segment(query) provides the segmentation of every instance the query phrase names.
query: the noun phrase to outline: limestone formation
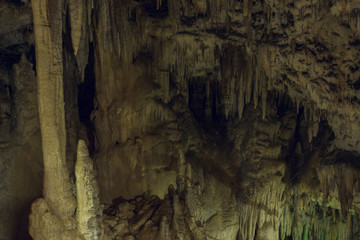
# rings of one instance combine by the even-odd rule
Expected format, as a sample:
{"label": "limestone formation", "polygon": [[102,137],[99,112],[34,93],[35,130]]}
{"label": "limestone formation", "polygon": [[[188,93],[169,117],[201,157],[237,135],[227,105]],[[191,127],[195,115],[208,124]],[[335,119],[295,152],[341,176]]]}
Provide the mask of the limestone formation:
{"label": "limestone formation", "polygon": [[94,174],[92,159],[89,156],[88,150],[86,145],[84,141],[80,140],[78,144],[77,159],[75,168],[77,197],[77,209],[76,218],[78,225],[79,231],[83,237],[87,240],[95,240],[102,239],[103,231],[101,219],[102,215],[102,211],[101,206],[99,200],[99,191],[96,180]]}
{"label": "limestone formation", "polygon": [[42,141],[42,147],[44,163],[44,198],[48,203],[51,210],[61,219],[66,219],[72,216],[75,211],[75,200],[66,163],[66,140],[64,98],[63,79],[62,38],[63,15],[62,15],[63,1],[35,1],[31,1],[33,13],[35,36],[38,92],[39,113]]}
{"label": "limestone formation", "polygon": [[[41,129],[41,140],[30,136],[21,145],[33,141],[41,147],[44,165],[43,196],[32,203],[28,231],[33,239],[232,239],[237,240],[360,239],[360,101],[360,4],[355,0],[269,0],[259,1],[241,0],[39,0],[27,1],[7,0],[0,3],[0,36],[17,36],[0,38],[0,178],[8,180],[9,162],[1,159],[9,153],[9,159],[18,159],[25,148],[17,155],[11,150],[19,141],[11,141],[15,131],[19,140]],[[23,29],[33,21],[34,33],[16,29]],[[31,87],[35,79],[31,63],[36,69],[37,88]],[[6,205],[15,194],[6,191]],[[10,20],[8,16],[17,11],[18,20]],[[35,115],[39,115],[40,125],[36,125]],[[24,102],[39,103],[22,107]],[[28,92],[36,90],[37,97]],[[22,75],[29,77],[29,85]],[[16,236],[8,231],[5,236]],[[36,58],[31,57],[34,47]]]}

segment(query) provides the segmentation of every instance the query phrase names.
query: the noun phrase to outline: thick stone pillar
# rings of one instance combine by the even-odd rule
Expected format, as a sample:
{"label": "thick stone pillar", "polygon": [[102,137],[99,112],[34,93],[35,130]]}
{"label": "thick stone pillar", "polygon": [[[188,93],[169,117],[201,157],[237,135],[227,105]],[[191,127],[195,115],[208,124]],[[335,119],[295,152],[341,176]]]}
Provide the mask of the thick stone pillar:
{"label": "thick stone pillar", "polygon": [[64,5],[63,0],[33,0],[32,4],[35,34],[36,55],[38,90],[38,100],[44,164],[44,197],[50,208],[58,218],[65,219],[71,217],[75,211],[76,204],[66,165],[66,139],[65,118],[64,99],[63,76],[62,41],[63,13]]}

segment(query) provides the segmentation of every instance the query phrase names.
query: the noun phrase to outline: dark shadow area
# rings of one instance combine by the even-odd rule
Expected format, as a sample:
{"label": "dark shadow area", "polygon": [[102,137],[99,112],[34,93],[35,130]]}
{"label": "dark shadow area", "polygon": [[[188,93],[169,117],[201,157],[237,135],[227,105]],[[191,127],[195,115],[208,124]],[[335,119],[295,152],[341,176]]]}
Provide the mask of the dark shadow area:
{"label": "dark shadow area", "polygon": [[224,109],[224,105],[222,101],[221,86],[220,82],[216,81],[211,81],[207,86],[206,82],[210,80],[198,78],[195,79],[191,79],[188,83],[189,103],[188,101],[189,107],[194,116],[196,120],[205,132],[216,139],[220,137],[223,141],[227,136],[227,121],[225,117]]}
{"label": "dark shadow area", "polygon": [[149,17],[162,19],[168,16],[169,12],[168,11],[168,1],[166,0],[162,0],[160,5],[158,9],[157,6],[157,1],[144,1],[143,5],[142,3],[142,8],[147,12]]}
{"label": "dark shadow area", "polygon": [[93,43],[89,43],[89,52],[88,63],[85,69],[84,82],[78,85],[78,109],[80,121],[85,125],[87,131],[87,135],[90,145],[88,146],[90,155],[94,154],[95,148],[95,129],[91,120],[90,116],[94,108],[95,86],[95,76],[94,67],[95,63],[94,48]]}
{"label": "dark shadow area", "polygon": [[[17,227],[16,238],[16,240],[32,240],[32,238],[29,233],[28,226],[29,228],[29,220],[28,220],[31,210],[31,204],[29,204],[22,209],[20,210],[19,217],[19,223]],[[34,198],[31,202],[35,200]]]}

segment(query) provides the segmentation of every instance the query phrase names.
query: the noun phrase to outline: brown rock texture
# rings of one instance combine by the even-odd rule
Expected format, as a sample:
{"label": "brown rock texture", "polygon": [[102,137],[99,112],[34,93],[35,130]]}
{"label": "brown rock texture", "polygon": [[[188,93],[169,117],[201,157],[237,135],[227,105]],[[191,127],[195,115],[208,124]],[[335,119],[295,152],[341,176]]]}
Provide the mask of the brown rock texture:
{"label": "brown rock texture", "polygon": [[[34,0],[29,1],[6,1],[0,4],[1,17],[12,11],[19,15],[18,20],[3,19],[10,23],[2,27],[3,36],[32,21],[35,29],[28,38],[34,38],[36,60],[7,49],[12,38],[0,37],[0,53],[18,57],[10,61],[1,54],[0,74],[10,80],[0,80],[1,114],[1,142],[10,142],[13,109],[19,109],[17,137],[32,136],[29,129],[41,130],[41,137],[30,141],[41,147],[44,165],[43,196],[31,205],[29,232],[33,239],[232,239],[240,240],[307,239],[360,239],[360,95],[360,3],[356,0],[266,0],[262,1],[234,0]],[[12,82],[30,103],[29,107],[23,107],[21,100],[13,101],[7,82]],[[20,84],[24,75],[33,81],[27,87],[38,94],[27,94]],[[0,149],[0,155],[11,150],[13,145],[9,144]],[[26,122],[28,115],[38,116],[40,124],[34,120]],[[21,162],[12,169],[22,169],[27,163]],[[29,60],[36,66],[36,81]],[[18,202],[31,202],[25,195]],[[10,230],[3,236],[11,236],[15,230]],[[22,148],[18,154],[24,154],[28,149]],[[19,159],[13,152],[10,158]],[[15,76],[8,74],[12,68]]]}
{"label": "brown rock texture", "polygon": [[31,7],[23,5],[19,6],[15,4],[1,1],[0,6],[0,239],[28,239],[28,217],[30,210],[31,202],[42,195],[42,185],[43,167],[37,98],[37,87],[34,60],[33,30],[31,18],[32,14]]}

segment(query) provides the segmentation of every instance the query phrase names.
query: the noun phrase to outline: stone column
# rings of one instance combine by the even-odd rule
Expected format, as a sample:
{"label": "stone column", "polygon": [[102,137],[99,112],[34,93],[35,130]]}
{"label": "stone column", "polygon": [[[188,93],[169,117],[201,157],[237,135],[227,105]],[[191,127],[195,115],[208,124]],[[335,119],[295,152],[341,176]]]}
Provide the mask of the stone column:
{"label": "stone column", "polygon": [[63,0],[32,0],[33,17],[35,34],[36,64],[38,87],[38,102],[42,140],[42,145],[44,164],[44,197],[49,207],[58,218],[63,219],[71,217],[75,211],[76,203],[72,188],[66,163],[66,140],[65,117],[64,100],[63,77],[62,40],[63,14],[64,4]]}

